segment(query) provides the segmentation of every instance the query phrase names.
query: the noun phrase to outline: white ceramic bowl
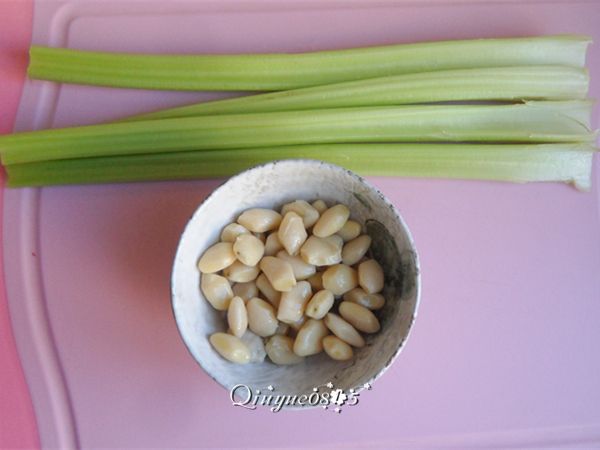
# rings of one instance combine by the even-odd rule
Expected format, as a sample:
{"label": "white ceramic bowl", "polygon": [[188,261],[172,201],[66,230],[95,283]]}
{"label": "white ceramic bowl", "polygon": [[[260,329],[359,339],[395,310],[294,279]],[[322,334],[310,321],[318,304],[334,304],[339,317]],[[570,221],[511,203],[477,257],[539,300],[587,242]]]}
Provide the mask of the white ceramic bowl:
{"label": "white ceramic bowl", "polygon": [[[175,318],[183,339],[194,358],[211,377],[229,391],[235,386],[241,384],[255,391],[273,386],[273,395],[310,395],[315,388],[331,382],[336,389],[359,391],[365,383],[371,383],[385,372],[394,361],[405,344],[416,316],[420,293],[420,274],[418,258],[408,229],[394,206],[375,188],[357,175],[340,167],[317,161],[296,159],[271,162],[245,171],[231,178],[212,193],[193,215],[182,236],[176,254],[172,276],[172,299]],[[311,201],[322,199],[330,206],[341,202],[349,207],[352,219],[364,225],[373,239],[372,250],[385,271],[386,285],[382,293],[386,298],[386,305],[376,313],[381,323],[381,331],[372,335],[365,335],[366,346],[356,350],[354,359],[343,362],[331,360],[324,352],[308,357],[302,364],[290,366],[278,366],[266,359],[264,363],[240,365],[225,360],[211,347],[208,337],[213,333],[227,330],[225,314],[214,309],[204,298],[199,288],[200,276],[196,263],[205,250],[218,241],[221,230],[247,208],[256,207],[280,209],[283,204],[300,199]]]}

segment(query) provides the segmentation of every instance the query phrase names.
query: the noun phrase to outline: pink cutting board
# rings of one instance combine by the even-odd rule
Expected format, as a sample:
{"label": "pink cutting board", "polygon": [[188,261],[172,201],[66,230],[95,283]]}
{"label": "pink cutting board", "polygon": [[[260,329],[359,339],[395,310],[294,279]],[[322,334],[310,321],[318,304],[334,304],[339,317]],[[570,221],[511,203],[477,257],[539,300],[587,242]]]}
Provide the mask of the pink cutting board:
{"label": "pink cutting board", "polygon": [[[196,364],[180,338],[171,312],[169,284],[172,259],[182,230],[196,207],[222,180],[4,190],[3,239],[7,295],[14,333],[34,407],[42,447],[77,448],[192,448],[215,447],[368,448],[511,447],[597,448],[600,444],[600,356],[600,211],[596,157],[593,192],[585,195],[563,184],[516,184],[453,180],[369,178],[397,206],[411,230],[420,255],[423,287],[419,314],[407,346],[391,369],[361,396],[357,407],[345,407],[340,415],[327,410],[273,413],[264,408],[254,411],[232,406],[228,394]],[[590,34],[600,43],[600,2],[396,2],[392,3],[176,2],[38,2],[34,4],[33,44],[128,52],[187,53],[291,52],[436,40],[574,33]],[[154,92],[63,85],[26,80],[15,129],[24,130],[96,123],[150,110],[223,97],[219,94]],[[590,47],[588,63],[592,79],[590,97],[600,98],[600,46]]]}

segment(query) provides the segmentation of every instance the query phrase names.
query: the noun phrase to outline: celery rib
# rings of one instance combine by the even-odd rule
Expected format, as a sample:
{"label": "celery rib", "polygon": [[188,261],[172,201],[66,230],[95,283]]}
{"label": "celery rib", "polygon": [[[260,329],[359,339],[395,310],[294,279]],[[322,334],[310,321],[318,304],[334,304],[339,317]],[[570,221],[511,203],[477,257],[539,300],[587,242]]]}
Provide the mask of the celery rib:
{"label": "celery rib", "polygon": [[401,75],[340,83],[293,90],[251,95],[242,97],[201,103],[125,118],[120,122],[224,114],[234,114],[363,106],[377,106],[456,101],[500,101],[585,99],[589,86],[589,75],[587,69],[562,66],[533,66],[454,70]]}
{"label": "celery rib", "polygon": [[328,144],[228,150],[179,152],[126,156],[117,156],[71,159],[7,165],[8,185],[12,187],[124,182],[227,177],[259,164],[275,160],[298,158],[315,159],[339,165],[364,176],[382,176],[479,179],[516,182],[557,181],[574,184],[580,191],[589,191],[591,184],[592,156],[598,149],[586,144],[491,145],[487,144]]}
{"label": "celery rib", "polygon": [[158,153],[170,151],[210,150],[307,144],[384,142],[586,142],[594,140],[598,134],[590,130],[593,100],[532,102],[507,105],[437,105],[351,108],[196,117],[107,124],[29,132],[0,136],[0,155],[4,165],[46,160],[131,154]]}
{"label": "celery rib", "polygon": [[296,54],[202,55],[157,55],[98,52],[38,46],[31,46],[28,75],[33,78],[60,82],[130,88],[174,90],[261,91],[283,90],[409,73],[416,73],[442,70],[493,67],[556,65],[583,67],[590,37],[579,35],[558,35],[526,38],[484,39],[406,44],[358,49],[337,50]]}

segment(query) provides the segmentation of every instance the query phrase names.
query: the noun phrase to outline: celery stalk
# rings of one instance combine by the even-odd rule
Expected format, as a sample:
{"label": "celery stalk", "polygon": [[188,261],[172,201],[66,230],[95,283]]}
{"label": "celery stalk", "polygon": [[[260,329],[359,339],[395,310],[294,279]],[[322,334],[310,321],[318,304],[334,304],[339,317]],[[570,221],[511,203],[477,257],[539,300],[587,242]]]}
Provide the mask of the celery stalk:
{"label": "celery stalk", "polygon": [[202,103],[159,111],[127,118],[120,121],[132,121],[221,114],[231,114],[367,106],[376,106],[455,101],[518,101],[523,99],[534,100],[560,100],[585,99],[589,85],[589,75],[587,69],[562,66],[532,66],[453,70],[401,75],[346,82],[286,91],[267,93]]}
{"label": "celery stalk", "polygon": [[262,91],[281,90],[408,73],[471,68],[536,65],[562,65],[583,67],[590,37],[579,35],[558,35],[526,38],[488,39],[420,43],[296,54],[192,55],[161,55],[110,53],[37,46],[30,47],[29,77],[60,82],[130,88],[177,90],[224,90]]}
{"label": "celery stalk", "polygon": [[559,181],[573,184],[582,191],[589,191],[591,184],[592,156],[597,149],[585,144],[492,145],[482,144],[327,144],[227,150],[178,152],[127,156],[117,156],[71,159],[7,165],[9,187],[13,187],[143,181],[201,178],[227,177],[259,164],[279,159],[302,158],[315,159],[339,165],[364,176],[384,176],[479,179],[518,182],[543,181]]}
{"label": "celery stalk", "polygon": [[57,159],[198,150],[211,150],[305,144],[379,142],[475,141],[484,142],[584,142],[595,140],[597,134],[591,131],[591,113],[594,102],[589,100],[533,102],[507,105],[439,105],[353,108],[195,117],[108,124],[37,131],[0,136],[0,153],[3,165]]}

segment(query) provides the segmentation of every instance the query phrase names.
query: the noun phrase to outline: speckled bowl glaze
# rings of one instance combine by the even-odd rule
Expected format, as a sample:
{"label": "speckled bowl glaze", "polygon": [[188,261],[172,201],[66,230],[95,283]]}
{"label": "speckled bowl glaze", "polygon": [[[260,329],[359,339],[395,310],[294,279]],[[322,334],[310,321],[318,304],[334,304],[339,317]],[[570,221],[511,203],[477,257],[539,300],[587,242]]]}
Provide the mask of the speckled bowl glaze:
{"label": "speckled bowl glaze", "polygon": [[[175,318],[182,337],[193,357],[210,376],[229,391],[236,385],[244,385],[255,392],[272,386],[274,390],[269,395],[309,396],[317,386],[321,393],[327,383],[332,383],[335,389],[359,391],[365,383],[372,383],[386,371],[396,359],[406,342],[416,316],[420,294],[420,274],[418,258],[409,230],[395,207],[375,188],[359,176],[340,167],[319,161],[296,159],[278,161],[261,165],[243,172],[231,178],[212,193],[193,215],[182,236],[177,250],[172,273],[172,302]],[[216,311],[203,296],[199,288],[201,276],[195,264],[205,250],[218,241],[222,228],[233,221],[246,209],[256,207],[279,209],[285,204],[298,199],[310,201],[322,199],[330,206],[337,203],[347,204],[351,212],[351,218],[359,222],[373,239],[371,249],[385,271],[386,285],[382,293],[386,299],[386,305],[376,313],[381,325],[380,332],[365,336],[366,346],[355,350],[355,358],[349,361],[334,361],[323,353],[307,357],[302,364],[290,366],[278,366],[266,359],[264,363],[240,365],[225,360],[211,346],[208,339],[211,334],[227,329],[225,313]],[[285,405],[285,409],[306,408],[317,405],[296,405]],[[247,393],[245,389],[236,393],[245,401]]]}

